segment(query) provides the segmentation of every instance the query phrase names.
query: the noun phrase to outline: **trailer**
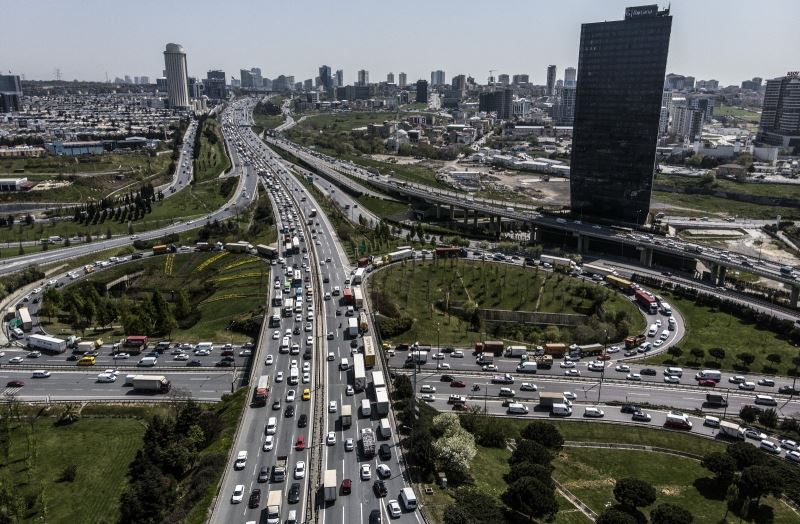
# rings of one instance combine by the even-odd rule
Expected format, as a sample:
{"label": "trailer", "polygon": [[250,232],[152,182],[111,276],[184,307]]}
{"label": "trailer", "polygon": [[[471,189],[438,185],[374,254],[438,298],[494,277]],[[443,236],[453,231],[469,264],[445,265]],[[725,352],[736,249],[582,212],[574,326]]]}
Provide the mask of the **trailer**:
{"label": "trailer", "polygon": [[371,374],[373,388],[377,391],[379,389],[386,387],[386,383],[384,377],[383,371],[373,371]]}
{"label": "trailer", "polygon": [[603,277],[613,276],[616,275],[616,270],[608,268],[594,264],[584,264],[582,267],[582,271],[589,274],[594,275],[599,275]]}
{"label": "trailer", "polygon": [[341,408],[341,412],[340,419],[342,428],[345,429],[350,427],[352,423],[352,406],[349,404],[344,404]]}
{"label": "trailer", "polygon": [[562,358],[567,350],[567,345],[563,343],[548,343],[544,345],[544,350],[545,354],[552,356],[554,358]]}
{"label": "trailer", "polygon": [[524,346],[510,346],[505,349],[505,357],[520,357],[527,354],[527,348]]}
{"label": "trailer", "polygon": [[259,379],[256,387],[254,390],[253,400],[252,405],[258,407],[266,406],[269,396],[271,375],[262,375]]}
{"label": "trailer", "polygon": [[462,248],[458,247],[437,247],[434,251],[435,258],[456,258],[461,256],[461,252]]}
{"label": "trailer", "polygon": [[503,352],[504,346],[504,341],[490,341],[488,340],[483,342],[479,342],[475,344],[475,353],[491,353],[497,356],[501,356]]}
{"label": "trailer", "polygon": [[359,309],[363,307],[363,294],[361,286],[355,286],[353,289],[353,299],[355,308]]}
{"label": "trailer", "polygon": [[581,346],[579,351],[581,358],[589,357],[598,356],[602,355],[604,351],[604,345],[600,344],[591,344],[589,345]]}
{"label": "trailer", "polygon": [[384,388],[380,388],[375,391],[376,403],[376,411],[378,415],[383,416],[388,415],[390,406],[389,401],[387,390]]}
{"label": "trailer", "polygon": [[374,434],[371,428],[362,428],[361,431],[361,436],[362,450],[365,458],[371,459],[375,455],[376,447],[376,443]]}
{"label": "trailer", "polygon": [[375,365],[376,353],[375,345],[372,336],[364,336],[363,339],[364,355],[364,359],[365,367],[370,368]]}
{"label": "trailer", "polygon": [[387,263],[391,263],[400,261],[408,259],[413,259],[415,254],[413,249],[402,249],[397,251],[390,253],[384,256],[384,261]]}
{"label": "trailer", "polygon": [[325,471],[324,476],[324,499],[326,503],[336,502],[338,486],[337,481],[337,470],[330,469]]}
{"label": "trailer", "polygon": [[540,255],[540,259],[539,259],[542,264],[547,263],[551,265],[555,268],[560,268],[571,269],[575,267],[575,262],[570,259],[561,257],[557,257],[548,255]]}
{"label": "trailer", "polygon": [[248,252],[251,246],[245,242],[234,242],[232,243],[226,243],[224,246],[225,251],[236,253],[243,253]]}
{"label": "trailer", "polygon": [[278,251],[274,248],[262,244],[258,244],[256,247],[256,251],[261,255],[269,259],[274,259],[278,258]]}
{"label": "trailer", "polygon": [[629,294],[634,290],[632,282],[628,280],[615,275],[609,275],[605,278],[607,282],[614,287],[627,294]]}
{"label": "trailer", "polygon": [[27,307],[22,307],[17,310],[17,316],[19,319],[19,323],[18,327],[26,332],[30,331],[32,328],[32,321],[31,316]]}
{"label": "trailer", "polygon": [[731,422],[721,421],[719,427],[719,436],[725,437],[736,440],[745,440],[745,433],[743,428],[737,424]]}
{"label": "trailer", "polygon": [[132,380],[134,390],[156,393],[168,393],[171,388],[171,383],[165,376],[149,375],[135,375]]}
{"label": "trailer", "polygon": [[53,337],[35,334],[29,337],[27,341],[28,348],[42,350],[55,353],[64,353],[67,347],[67,343],[65,340]]}
{"label": "trailer", "polygon": [[648,292],[642,289],[638,289],[635,293],[635,298],[637,302],[644,310],[650,314],[656,314],[658,310],[657,302],[654,296]]}
{"label": "trailer", "polygon": [[363,355],[357,352],[353,357],[353,363],[354,381],[353,386],[355,391],[358,392],[363,391],[366,387],[366,376]]}
{"label": "trailer", "polygon": [[359,332],[359,325],[358,320],[354,317],[349,317],[347,327],[347,335],[352,338],[358,337]]}

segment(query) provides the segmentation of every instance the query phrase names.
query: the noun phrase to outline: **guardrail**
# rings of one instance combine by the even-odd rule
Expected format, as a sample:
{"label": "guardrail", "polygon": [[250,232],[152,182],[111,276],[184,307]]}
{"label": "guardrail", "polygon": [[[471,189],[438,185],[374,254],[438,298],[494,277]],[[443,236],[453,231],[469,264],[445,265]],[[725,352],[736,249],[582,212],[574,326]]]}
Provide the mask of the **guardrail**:
{"label": "guardrail", "polygon": [[[85,398],[76,398],[74,399],[62,398],[53,399],[48,396],[40,399],[21,398],[13,394],[5,394],[0,397],[0,403],[8,404],[15,402],[38,405],[39,404],[47,405],[54,404],[98,404],[147,405],[155,403],[171,403],[177,400],[174,398],[166,397],[127,399],[123,399],[112,397],[97,397],[89,399]],[[193,402],[216,404],[218,400],[192,398]]]}

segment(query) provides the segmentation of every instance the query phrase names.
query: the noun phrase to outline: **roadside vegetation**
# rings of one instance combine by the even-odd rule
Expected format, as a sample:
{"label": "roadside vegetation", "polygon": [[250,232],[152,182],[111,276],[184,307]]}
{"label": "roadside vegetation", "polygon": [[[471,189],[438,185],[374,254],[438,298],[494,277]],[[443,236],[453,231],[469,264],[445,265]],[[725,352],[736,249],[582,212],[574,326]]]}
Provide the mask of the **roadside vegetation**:
{"label": "roadside vegetation", "polygon": [[[633,303],[605,287],[571,278],[563,274],[540,271],[538,266],[525,268],[504,264],[468,261],[460,258],[421,261],[402,261],[378,272],[370,279],[369,288],[371,303],[382,314],[377,318],[382,337],[398,342],[437,344],[444,345],[469,346],[481,340],[497,338],[531,344],[541,344],[545,342],[592,343],[606,341],[606,331],[610,342],[621,340],[630,333],[641,332],[644,328],[644,320]],[[485,323],[479,311],[484,309],[589,315],[588,323],[574,328],[524,324],[517,322]]]}
{"label": "roadside vegetation", "polygon": [[223,137],[217,118],[204,116],[199,119],[197,132],[195,136],[194,153],[194,175],[192,183],[196,184],[219,177],[224,172],[230,169],[231,163],[226,151]]}
{"label": "roadside vegetation", "polygon": [[[683,208],[689,208],[695,210],[695,215],[700,216],[714,216],[712,215],[743,217],[755,219],[775,219],[776,214],[786,218],[800,218],[800,211],[796,208],[768,205],[762,205],[732,200],[719,197],[699,194],[688,194],[654,191],[651,197],[654,203],[666,204]],[[681,208],[676,214],[687,214]]]}
{"label": "roadside vegetation", "polygon": [[285,119],[282,111],[282,107],[285,97],[277,95],[265,101],[261,101],[254,107],[253,114],[253,118],[255,123],[254,130],[259,135],[264,129],[274,129],[284,123]]}

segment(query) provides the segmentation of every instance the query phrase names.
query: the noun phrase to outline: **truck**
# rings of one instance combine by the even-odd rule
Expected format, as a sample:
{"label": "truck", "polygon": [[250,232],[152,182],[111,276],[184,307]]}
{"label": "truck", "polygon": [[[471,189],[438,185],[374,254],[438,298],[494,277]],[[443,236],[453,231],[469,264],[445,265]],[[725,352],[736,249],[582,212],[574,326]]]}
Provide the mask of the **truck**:
{"label": "truck", "polygon": [[155,375],[135,375],[133,378],[133,390],[157,393],[168,393],[171,388],[171,383],[165,376]]}
{"label": "truck", "polygon": [[554,358],[562,358],[566,352],[568,346],[564,343],[548,343],[544,345],[544,351],[546,355],[550,355]]}
{"label": "truck", "polygon": [[284,300],[283,312],[283,316],[288,318],[293,316],[294,304],[294,298],[288,298]]}
{"label": "truck", "polygon": [[581,346],[579,351],[582,358],[589,357],[597,356],[601,355],[604,351],[604,346],[601,344],[591,344],[589,345]]}
{"label": "truck", "polygon": [[244,253],[249,251],[250,246],[247,242],[238,242],[226,243],[224,246],[225,251],[236,253]]}
{"label": "truck", "polygon": [[616,275],[616,271],[612,269],[603,267],[598,265],[590,264],[583,264],[582,269],[583,272],[588,273],[592,275],[599,275],[605,277]]}
{"label": "truck", "polygon": [[643,334],[639,334],[637,335],[633,335],[626,337],[625,341],[625,345],[626,349],[630,349],[635,348],[639,346],[646,341],[646,336]]}
{"label": "truck", "polygon": [[152,247],[152,254],[154,255],[158,255],[167,253],[168,249],[167,245],[161,244],[163,245],[156,245]]}
{"label": "truck", "polygon": [[375,456],[376,447],[376,443],[374,434],[371,428],[362,428],[361,431],[361,440],[363,453],[366,458],[370,459]]}
{"label": "truck", "polygon": [[282,482],[286,480],[287,476],[287,464],[288,458],[285,454],[277,457],[276,463],[272,469],[272,482]]}
{"label": "truck", "polygon": [[280,308],[276,307],[272,310],[272,314],[269,320],[269,327],[280,327],[281,321],[281,312]]}
{"label": "truck", "polygon": [[253,400],[252,405],[258,407],[266,406],[270,391],[270,385],[271,375],[261,375],[254,390]]}
{"label": "truck", "polygon": [[553,364],[553,357],[550,355],[536,355],[527,357],[527,362],[533,362],[537,364],[538,368],[543,369],[550,369]]}
{"label": "truck", "polygon": [[266,524],[279,524],[281,511],[281,506],[283,498],[283,494],[281,490],[270,490],[268,496],[266,510],[267,515]]}
{"label": "truck", "polygon": [[719,427],[719,434],[720,436],[736,440],[745,440],[745,434],[744,429],[737,424],[731,422],[721,421]]}
{"label": "truck", "polygon": [[350,427],[352,423],[352,406],[349,404],[344,404],[341,408],[341,413],[340,417],[341,423],[342,428],[345,429]]}
{"label": "truck", "polygon": [[88,352],[93,351],[96,349],[93,341],[82,341],[77,343],[74,350],[75,353],[84,354]]}
{"label": "truck", "polygon": [[462,248],[458,247],[437,247],[434,251],[434,256],[437,258],[453,258],[460,257]]}
{"label": "truck", "polygon": [[292,251],[295,255],[300,253],[300,248],[299,243],[300,245],[299,238],[295,235],[292,239]]}
{"label": "truck", "polygon": [[347,334],[350,338],[354,338],[358,336],[359,332],[359,325],[358,320],[354,317],[349,317],[348,320],[347,330]]}
{"label": "truck", "polygon": [[353,285],[360,285],[362,282],[366,272],[365,268],[358,268],[353,275],[352,282]]}
{"label": "truck", "polygon": [[345,287],[342,291],[342,298],[341,300],[343,305],[354,305],[353,290],[349,287]]}
{"label": "truck", "polygon": [[560,268],[571,269],[575,267],[575,263],[570,259],[561,257],[557,257],[548,255],[540,255],[540,263],[547,263],[551,265],[555,268]]}
{"label": "truck", "polygon": [[414,351],[410,351],[406,358],[406,364],[426,364],[428,356],[428,351],[422,351],[416,350]]}
{"label": "truck", "polygon": [[503,352],[504,348],[504,341],[487,341],[475,343],[475,353],[492,353],[496,356],[501,356]]}
{"label": "truck", "polygon": [[380,388],[375,391],[376,403],[376,411],[378,415],[383,416],[388,415],[389,411],[389,401],[388,394],[385,388]]}
{"label": "truck", "polygon": [[521,363],[516,367],[517,372],[524,373],[537,373],[538,363],[531,361],[526,361]]}
{"label": "truck", "polygon": [[648,292],[642,289],[638,289],[635,293],[635,298],[637,302],[647,313],[652,314],[656,314],[658,311],[658,307],[657,302],[654,296]]}
{"label": "truck", "polygon": [[632,282],[628,280],[615,275],[609,275],[605,278],[607,282],[614,287],[627,294],[630,294],[634,288],[633,287]]}
{"label": "truck", "polygon": [[524,346],[510,346],[505,349],[505,357],[521,357],[527,353],[527,348]]}
{"label": "truck", "polygon": [[17,315],[19,319],[19,323],[18,327],[26,332],[30,331],[32,328],[32,320],[29,311],[27,307],[22,307],[17,310]]}
{"label": "truck", "polygon": [[490,354],[480,353],[476,359],[476,363],[482,365],[494,364],[494,355]]}
{"label": "truck", "polygon": [[552,408],[553,404],[557,404],[564,403],[565,397],[564,399],[563,393],[551,392],[540,392],[539,395],[539,405],[543,407],[548,409]]}
{"label": "truck", "polygon": [[353,289],[353,297],[354,307],[358,309],[363,308],[363,294],[361,286],[354,286]]}
{"label": "truck", "polygon": [[364,336],[362,340],[363,340],[364,353],[364,359],[365,367],[369,368],[374,367],[375,363],[376,355],[374,340],[371,336]]}
{"label": "truck", "polygon": [[384,256],[384,262],[389,263],[396,262],[408,259],[412,259],[414,256],[414,251],[411,249],[402,249],[390,253]]}
{"label": "truck", "polygon": [[388,418],[381,418],[379,425],[382,439],[387,439],[391,437],[392,433],[391,426],[389,422]]}
{"label": "truck", "polygon": [[66,351],[67,343],[65,340],[53,337],[35,334],[29,337],[27,342],[28,348],[44,350],[55,353],[63,353]]}
{"label": "truck", "polygon": [[355,391],[358,392],[363,391],[366,387],[366,375],[363,355],[359,353],[353,354],[353,367],[354,379],[353,386]]}
{"label": "truck", "polygon": [[514,382],[513,376],[507,373],[506,374],[494,375],[491,380],[491,383],[496,384],[513,384]]}
{"label": "truck", "polygon": [[358,316],[359,329],[362,333],[367,331],[369,326],[367,316],[365,312],[361,311]]}
{"label": "truck", "polygon": [[269,259],[274,259],[278,258],[278,251],[274,248],[262,244],[258,244],[256,247],[256,251],[261,255]]}
{"label": "truck", "polygon": [[384,377],[383,371],[373,371],[371,374],[373,387],[376,391],[381,388],[386,388],[386,383]]}
{"label": "truck", "polygon": [[326,503],[336,502],[338,486],[337,481],[337,470],[330,469],[325,471],[324,476],[324,482],[323,486],[324,490],[324,499]]}
{"label": "truck", "polygon": [[719,407],[725,407],[728,405],[728,401],[724,395],[713,393],[707,393],[706,396],[706,403],[708,406]]}
{"label": "truck", "polygon": [[130,349],[135,354],[147,349],[149,344],[149,338],[146,336],[142,336],[135,335],[126,337],[123,343],[123,347]]}

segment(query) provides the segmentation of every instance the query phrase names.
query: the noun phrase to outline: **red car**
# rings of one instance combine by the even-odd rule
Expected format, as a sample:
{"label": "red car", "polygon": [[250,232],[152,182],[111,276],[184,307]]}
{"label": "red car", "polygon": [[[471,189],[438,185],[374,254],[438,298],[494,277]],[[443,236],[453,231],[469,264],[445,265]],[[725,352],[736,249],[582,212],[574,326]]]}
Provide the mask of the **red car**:
{"label": "red car", "polygon": [[226,349],[221,352],[221,356],[234,356],[234,352],[233,349]]}
{"label": "red car", "polygon": [[296,444],[295,443],[296,450],[304,450],[305,448],[305,437],[300,435],[297,439]]}
{"label": "red car", "polygon": [[708,387],[714,387],[716,386],[716,382],[712,380],[706,379],[705,379],[697,381],[699,386]]}
{"label": "red car", "polygon": [[609,355],[601,355],[596,357],[596,360],[601,361],[607,361],[611,359],[611,356]]}
{"label": "red car", "polygon": [[466,404],[454,404],[452,409],[455,411],[468,411],[468,408]]}
{"label": "red car", "polygon": [[450,382],[450,387],[456,387],[461,388],[466,387],[466,384],[464,382],[459,380],[455,380],[455,381]]}
{"label": "red car", "polygon": [[24,387],[25,383],[21,380],[12,380],[7,383],[7,387]]}
{"label": "red car", "polygon": [[341,487],[341,491],[343,495],[346,495],[351,493],[351,480],[349,479],[344,479],[342,482]]}

